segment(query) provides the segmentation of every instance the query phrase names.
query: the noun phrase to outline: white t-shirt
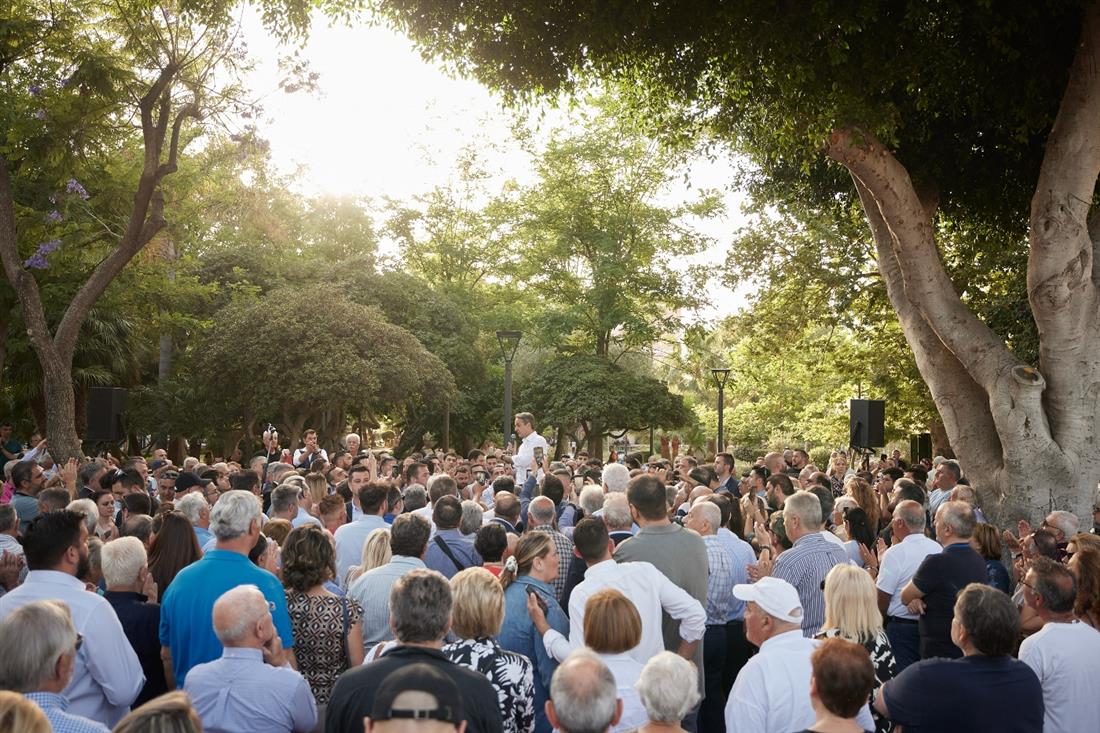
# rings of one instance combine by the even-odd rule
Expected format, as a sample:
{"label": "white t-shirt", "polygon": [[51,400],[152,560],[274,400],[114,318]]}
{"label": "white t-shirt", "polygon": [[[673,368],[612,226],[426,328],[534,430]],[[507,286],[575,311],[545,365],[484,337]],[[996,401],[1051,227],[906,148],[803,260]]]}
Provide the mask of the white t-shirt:
{"label": "white t-shirt", "polygon": [[1100,632],[1081,622],[1069,623],[1046,623],[1040,631],[1023,640],[1018,658],[1033,669],[1041,682],[1045,708],[1043,733],[1100,731],[1100,696],[1097,692],[1097,681],[1100,676]]}

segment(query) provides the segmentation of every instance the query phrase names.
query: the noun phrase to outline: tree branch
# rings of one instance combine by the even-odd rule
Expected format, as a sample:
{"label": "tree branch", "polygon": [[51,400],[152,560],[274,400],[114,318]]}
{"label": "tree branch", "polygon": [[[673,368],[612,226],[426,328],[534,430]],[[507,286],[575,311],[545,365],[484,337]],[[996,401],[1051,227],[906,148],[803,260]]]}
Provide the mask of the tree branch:
{"label": "tree branch", "polygon": [[[897,314],[905,337],[914,355],[917,366],[932,395],[952,443],[961,454],[967,457],[967,469],[992,481],[993,474],[1002,468],[1002,448],[990,409],[988,394],[970,375],[962,363],[945,345],[908,296],[901,266],[891,232],[874,197],[866,186],[853,175],[857,193],[862,203],[872,232],[879,269],[890,300]],[[989,497],[999,502],[1003,497]]]}
{"label": "tree branch", "polygon": [[[1088,216],[1100,169],[1100,79],[1100,9],[1095,2],[1086,7],[1078,46],[1055,122],[1048,137],[1036,189],[1031,202],[1027,282],[1029,301],[1040,335],[1040,366],[1047,385],[1045,400],[1052,430],[1059,445],[1074,458],[1082,451],[1092,451],[1082,443],[1095,432],[1095,406],[1084,396],[1096,387],[1087,381],[1095,374],[1094,344],[1097,337],[1098,280],[1093,232],[1097,231],[1095,217]],[[1083,368],[1089,362],[1094,368]]]}
{"label": "tree branch", "polygon": [[866,212],[875,210],[889,232],[888,242],[898,262],[907,299],[919,310],[924,319],[975,382],[988,392],[1002,375],[1019,363],[1001,339],[962,303],[943,265],[932,233],[931,214],[935,207],[934,196],[920,197],[903,166],[885,147],[871,136],[848,129],[839,129],[831,135],[826,149],[829,156],[846,167],[861,188],[862,195],[870,197],[871,209],[864,204]]}
{"label": "tree branch", "polygon": [[165,176],[177,171],[178,154],[180,150],[180,136],[183,123],[186,118],[201,119],[200,111],[197,104],[192,103],[184,106],[177,113],[172,126],[172,130],[167,161],[158,167],[157,176],[158,183]]}

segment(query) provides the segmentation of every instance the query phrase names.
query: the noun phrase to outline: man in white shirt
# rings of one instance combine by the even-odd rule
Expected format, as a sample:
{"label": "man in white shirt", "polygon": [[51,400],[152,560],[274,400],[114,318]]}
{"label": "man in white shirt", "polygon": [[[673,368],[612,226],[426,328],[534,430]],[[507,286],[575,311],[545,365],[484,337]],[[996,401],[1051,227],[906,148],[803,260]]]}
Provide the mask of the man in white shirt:
{"label": "man in white shirt", "polygon": [[[537,449],[541,449],[542,457],[549,458],[549,447],[547,441],[535,431],[534,416],[530,413],[519,413],[515,415],[514,428],[521,442],[512,460],[515,471],[515,482],[517,486],[522,486],[526,480],[530,468],[538,453]],[[542,475],[541,460],[537,475]]]}
{"label": "man in white shirt", "polygon": [[[759,653],[749,660],[738,675],[727,701],[725,715],[727,733],[788,733],[805,729],[814,724],[816,717],[810,699],[811,655],[821,642],[802,635],[803,612],[797,591],[789,582],[773,577],[764,577],[753,584],[734,585],[733,596],[747,602],[745,629],[749,641],[759,646]],[[857,720],[863,730],[874,730],[874,724],[867,705],[861,709]]]}
{"label": "man in white shirt", "polygon": [[292,458],[293,466],[299,468],[309,468],[313,461],[319,458],[328,461],[328,456],[326,451],[318,446],[318,438],[317,431],[313,429],[307,429],[303,434],[303,447],[295,450]]}
{"label": "man in white shirt", "polygon": [[1041,630],[1025,639],[1019,649],[1019,659],[1033,669],[1042,684],[1044,707],[1044,733],[1064,733],[1100,729],[1100,697],[1096,693],[1096,681],[1100,674],[1100,632],[1076,619],[1073,612],[1077,591],[1075,577],[1068,568],[1045,557],[1035,557],[1024,580],[1024,602],[1034,609],[1044,624]]}
{"label": "man in white shirt", "polygon": [[87,545],[88,531],[83,514],[66,509],[42,514],[24,535],[24,550],[29,572],[24,583],[0,598],[0,619],[26,604],[41,600],[58,600],[68,605],[76,632],[82,636],[83,642],[77,654],[71,680],[62,693],[69,701],[68,712],[94,720],[110,727],[116,724],[127,712],[144,685],[145,677],[138,659],[110,603],[98,594],[87,591],[83,582],[77,579],[87,567],[89,556]]}
{"label": "man in white shirt", "polygon": [[[706,613],[699,601],[671,581],[652,564],[645,562],[630,562],[616,563],[612,556],[615,548],[604,522],[595,518],[585,518],[574,529],[575,552],[588,566],[584,580],[573,589],[569,602],[570,633],[568,639],[548,625],[544,618],[535,622],[548,653],[559,661],[564,661],[574,649],[585,646],[583,636],[585,603],[594,593],[608,588],[617,589],[633,602],[639,613],[642,623],[642,641],[628,654],[642,664],[665,649],[662,628],[662,611],[680,622],[681,643],[676,652],[691,661],[706,630]],[[708,572],[705,566],[700,568],[701,573]]]}
{"label": "man in white shirt", "polygon": [[901,600],[902,591],[912,579],[925,557],[942,552],[942,545],[924,535],[926,516],[923,506],[915,501],[907,500],[898,503],[894,510],[891,524],[894,540],[894,544],[880,556],[876,582],[879,608],[887,617],[886,633],[893,649],[898,673],[920,659],[918,620],[918,614],[911,612]]}

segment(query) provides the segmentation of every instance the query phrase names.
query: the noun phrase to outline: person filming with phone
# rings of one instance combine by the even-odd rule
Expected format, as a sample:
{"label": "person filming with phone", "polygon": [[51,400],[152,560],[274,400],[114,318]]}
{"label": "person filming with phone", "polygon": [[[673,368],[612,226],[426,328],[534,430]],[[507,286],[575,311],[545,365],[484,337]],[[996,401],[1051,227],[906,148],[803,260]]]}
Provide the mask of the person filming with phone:
{"label": "person filming with phone", "polygon": [[535,428],[534,415],[524,412],[515,414],[514,426],[516,434],[521,441],[515,454],[511,459],[515,470],[515,481],[517,486],[522,486],[526,480],[532,461],[537,460],[540,467],[539,472],[541,476],[543,459],[549,455],[549,445],[543,436],[536,432]]}

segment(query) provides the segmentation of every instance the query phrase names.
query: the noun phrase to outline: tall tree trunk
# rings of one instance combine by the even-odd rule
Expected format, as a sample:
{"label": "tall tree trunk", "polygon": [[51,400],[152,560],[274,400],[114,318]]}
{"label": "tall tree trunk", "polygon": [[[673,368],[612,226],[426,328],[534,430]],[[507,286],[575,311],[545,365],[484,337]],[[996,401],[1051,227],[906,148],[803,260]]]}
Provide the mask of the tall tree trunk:
{"label": "tall tree trunk", "polygon": [[46,322],[38,283],[20,259],[15,216],[15,205],[8,160],[0,154],[0,257],[5,275],[16,293],[31,342],[43,372],[43,390],[47,408],[47,432],[51,453],[58,462],[83,455],[75,427],[75,403],[72,379],[72,362],[79,333],[91,309],[106,289],[133,258],[166,224],[163,214],[163,196],[159,188],[164,177],[176,172],[182,125],[187,118],[198,116],[197,106],[187,104],[174,112],[170,86],[179,70],[174,62],[166,65],[138,103],[144,144],[144,162],[126,226],[116,247],[98,263],[73,296],[53,333]]}
{"label": "tall tree trunk", "polygon": [[592,420],[589,424],[589,428],[587,437],[588,447],[588,451],[590,458],[598,458],[603,461],[606,457],[604,454],[604,426],[596,420]]}
{"label": "tall tree trunk", "polygon": [[[826,152],[850,171],[874,237],[879,269],[919,369],[930,390],[963,468],[977,487],[987,515],[1003,524],[1017,518],[1035,519],[1055,508],[1069,509],[1084,517],[1095,493],[1100,464],[1095,447],[1100,409],[1100,332],[1098,285],[1100,276],[1093,252],[1100,248],[1100,236],[1090,236],[1090,210],[1100,166],[1100,9],[1093,3],[1086,11],[1082,34],[1061,106],[1050,134],[1032,203],[1029,233],[1028,294],[1040,336],[1040,368],[1024,364],[961,301],[942,263],[934,236],[935,194],[920,194],[899,160],[869,133],[840,128],[830,136]],[[1092,232],[1100,233],[1100,224],[1093,222]]]}
{"label": "tall tree trunk", "polygon": [[12,313],[6,313],[0,324],[0,388],[3,384],[3,374],[6,361],[6,356],[8,336],[10,328],[11,317]]}

